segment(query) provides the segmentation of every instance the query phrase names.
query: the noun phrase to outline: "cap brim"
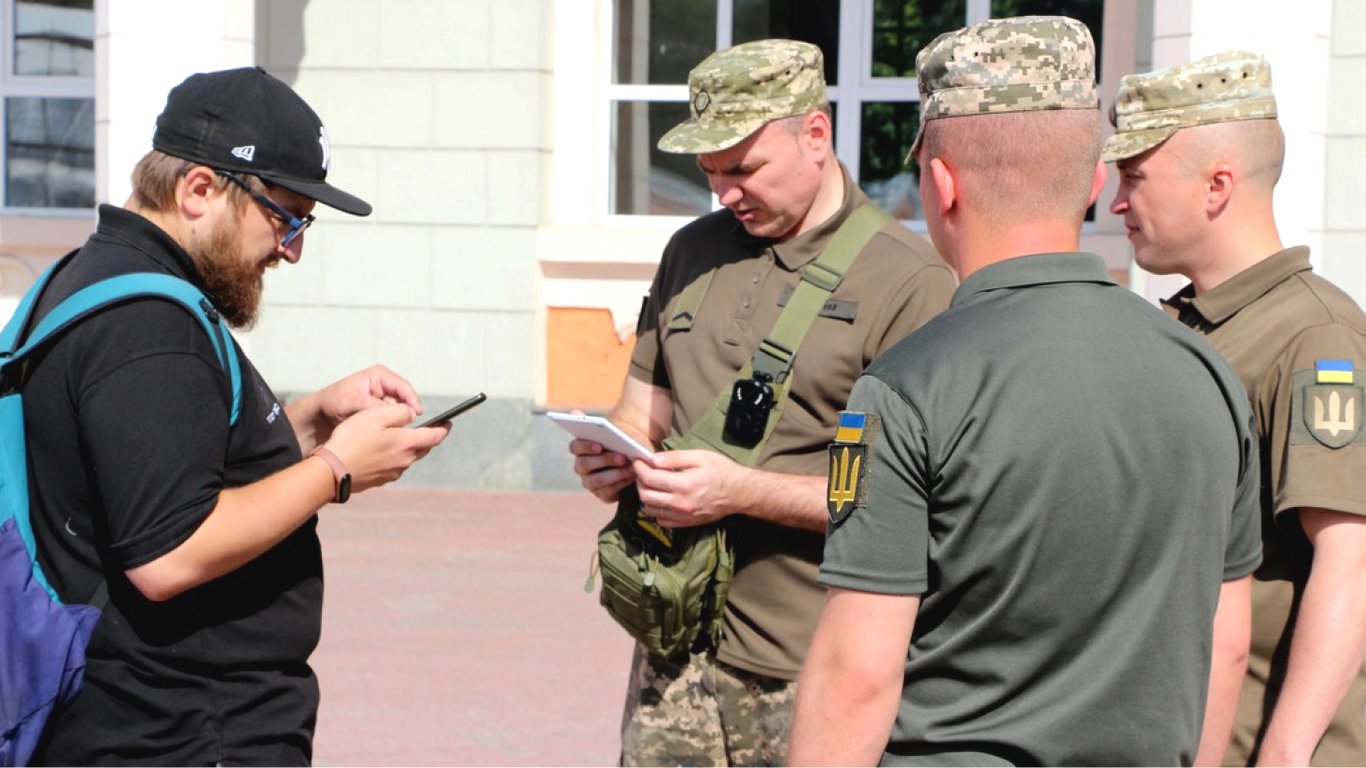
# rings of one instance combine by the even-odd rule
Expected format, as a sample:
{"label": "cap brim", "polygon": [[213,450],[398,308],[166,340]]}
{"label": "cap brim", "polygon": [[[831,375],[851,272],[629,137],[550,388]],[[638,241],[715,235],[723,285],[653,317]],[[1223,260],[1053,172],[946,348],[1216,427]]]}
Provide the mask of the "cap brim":
{"label": "cap brim", "polygon": [[1172,136],[1180,128],[1174,127],[1164,127],[1117,133],[1108,138],[1102,147],[1101,156],[1102,161],[1107,163],[1134,157],[1160,145]]}
{"label": "cap brim", "polygon": [[305,181],[262,174],[260,178],[273,185],[278,186],[343,212],[358,216],[368,216],[372,211],[372,206],[363,200],[324,182],[316,181]]}
{"label": "cap brim", "polygon": [[679,124],[666,133],[659,141],[657,146],[661,151],[678,154],[699,154],[720,151],[740,143],[775,118],[763,117],[720,126],[713,122],[703,123],[692,120]]}
{"label": "cap brim", "polygon": [[923,123],[918,130],[914,140],[908,152],[903,161],[903,165],[908,166],[916,161],[916,156],[920,148],[924,132]]}

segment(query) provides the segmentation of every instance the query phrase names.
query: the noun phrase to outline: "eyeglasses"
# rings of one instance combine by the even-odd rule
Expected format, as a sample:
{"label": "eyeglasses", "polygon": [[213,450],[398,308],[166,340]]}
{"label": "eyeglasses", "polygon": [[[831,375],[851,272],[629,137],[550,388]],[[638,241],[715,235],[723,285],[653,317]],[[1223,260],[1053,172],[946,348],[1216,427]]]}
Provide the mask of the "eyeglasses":
{"label": "eyeglasses", "polygon": [[288,230],[280,242],[280,247],[286,247],[314,222],[315,218],[312,214],[307,215],[301,219],[294,216],[270,199],[252,190],[244,180],[235,174],[220,170],[215,170],[216,174],[233,182],[246,192],[254,201],[261,205],[276,218],[287,226]]}

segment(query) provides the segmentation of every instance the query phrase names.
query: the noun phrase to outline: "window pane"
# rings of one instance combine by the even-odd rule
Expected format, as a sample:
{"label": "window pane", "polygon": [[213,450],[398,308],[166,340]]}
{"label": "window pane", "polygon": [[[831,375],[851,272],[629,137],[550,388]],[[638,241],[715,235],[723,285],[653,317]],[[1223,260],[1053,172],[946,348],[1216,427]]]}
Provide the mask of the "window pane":
{"label": "window pane", "polygon": [[833,86],[838,84],[837,69],[839,46],[839,0],[734,0],[733,13],[733,43],[739,43],[774,38],[794,39],[809,42],[821,48],[824,58],[826,83]]}
{"label": "window pane", "polygon": [[862,105],[862,140],[860,144],[859,176],[860,186],[872,201],[899,219],[923,219],[918,184],[918,170],[913,162],[909,167],[903,161],[914,139],[919,117],[919,104],[908,102],[867,102]]}
{"label": "window pane", "polygon": [[616,26],[616,63],[613,74],[614,84],[682,84],[687,82],[687,73],[716,48],[716,0],[617,0],[614,22]]}
{"label": "window pane", "polygon": [[696,155],[664,153],[657,149],[656,144],[666,131],[689,117],[687,103],[620,102],[615,107],[612,133],[614,170],[610,210],[616,214],[699,215],[711,210],[711,194],[704,175],[696,166]]}
{"label": "window pane", "polygon": [[24,207],[90,208],[94,206],[94,99],[7,98],[5,102],[6,180],[6,207]]}
{"label": "window pane", "polygon": [[14,71],[16,75],[33,76],[93,76],[93,31],[94,23],[93,0],[16,0],[14,14]]}
{"label": "window pane", "polygon": [[872,36],[872,77],[915,77],[915,58],[919,51],[941,33],[961,28],[966,24],[965,0],[875,0]]}
{"label": "window pane", "polygon": [[1096,44],[1097,54],[1096,64],[1098,81],[1101,58],[1100,54],[1102,41],[1104,0],[991,0],[991,16],[996,17],[1031,15],[1062,15],[1072,17],[1080,21],[1088,27]]}

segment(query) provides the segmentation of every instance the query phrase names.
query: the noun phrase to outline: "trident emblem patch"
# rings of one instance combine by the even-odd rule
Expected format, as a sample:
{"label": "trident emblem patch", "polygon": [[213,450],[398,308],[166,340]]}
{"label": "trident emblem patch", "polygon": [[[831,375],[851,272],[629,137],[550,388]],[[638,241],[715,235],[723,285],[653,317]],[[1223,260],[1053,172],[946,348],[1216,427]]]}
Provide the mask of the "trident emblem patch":
{"label": "trident emblem patch", "polygon": [[828,509],[830,522],[837,525],[846,518],[862,500],[860,481],[866,471],[867,446],[865,442],[868,431],[868,415],[857,412],[841,412],[834,443],[829,446],[830,466],[828,486]]}
{"label": "trident emblem patch", "polygon": [[1328,385],[1307,387],[1305,394],[1305,416],[1310,432],[1317,441],[1330,448],[1340,448],[1352,442],[1358,436],[1362,426],[1362,388],[1353,386]]}
{"label": "trident emblem patch", "polygon": [[1366,392],[1356,378],[1353,364],[1351,360],[1322,359],[1317,361],[1314,370],[1298,372],[1294,378],[1299,390],[1296,405],[1301,414],[1302,428],[1313,440],[1331,449],[1341,448],[1359,440],[1362,436],[1363,412],[1366,408]]}

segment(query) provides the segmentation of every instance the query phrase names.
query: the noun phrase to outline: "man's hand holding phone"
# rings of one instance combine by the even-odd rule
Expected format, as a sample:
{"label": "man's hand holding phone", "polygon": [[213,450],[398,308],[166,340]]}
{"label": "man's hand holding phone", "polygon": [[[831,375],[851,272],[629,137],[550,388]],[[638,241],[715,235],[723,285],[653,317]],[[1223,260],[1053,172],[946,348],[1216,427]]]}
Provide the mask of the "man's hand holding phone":
{"label": "man's hand holding phone", "polygon": [[351,478],[351,492],[356,493],[397,480],[408,468],[446,438],[449,433],[449,425],[438,425],[435,429],[415,430],[402,428],[412,419],[413,410],[405,403],[386,403],[361,410],[336,426],[325,445],[339,460]]}

